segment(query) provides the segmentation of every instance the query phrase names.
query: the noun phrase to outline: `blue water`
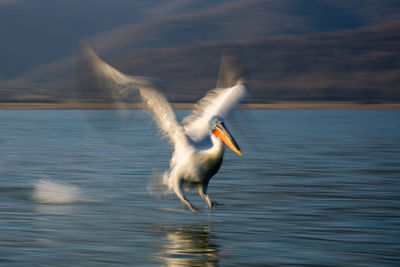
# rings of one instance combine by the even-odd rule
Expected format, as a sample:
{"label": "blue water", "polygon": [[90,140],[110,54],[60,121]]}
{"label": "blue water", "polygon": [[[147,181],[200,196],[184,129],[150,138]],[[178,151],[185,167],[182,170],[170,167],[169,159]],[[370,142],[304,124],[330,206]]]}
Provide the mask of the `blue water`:
{"label": "blue water", "polygon": [[[99,266],[122,265],[145,266],[228,266],[276,265],[375,266],[400,265],[400,111],[262,110],[239,111],[227,124],[244,152],[242,158],[227,149],[222,168],[210,182],[209,195],[220,204],[212,213],[208,211],[205,204],[195,192],[187,193],[188,197],[201,211],[197,214],[188,211],[176,197],[154,198],[147,189],[149,178],[167,169],[171,151],[166,140],[160,139],[155,126],[142,111],[128,111],[121,117],[117,111],[1,110],[0,115],[0,266]],[[181,118],[187,111],[179,111]]]}

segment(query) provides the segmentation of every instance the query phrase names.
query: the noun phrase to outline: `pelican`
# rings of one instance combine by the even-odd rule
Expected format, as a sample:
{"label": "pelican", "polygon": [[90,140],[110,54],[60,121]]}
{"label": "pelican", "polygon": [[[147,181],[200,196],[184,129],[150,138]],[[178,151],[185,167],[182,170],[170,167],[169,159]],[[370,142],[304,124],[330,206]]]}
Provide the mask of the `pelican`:
{"label": "pelican", "polygon": [[[191,211],[196,212],[197,208],[192,205],[183,194],[183,189],[197,189],[201,197],[207,204],[209,209],[213,211],[215,204],[207,193],[209,181],[217,172],[222,164],[224,152],[224,144],[241,156],[241,150],[225,125],[223,118],[246,94],[246,88],[241,77],[236,73],[228,73],[229,62],[226,58],[222,58],[221,65],[217,87],[209,91],[195,106],[193,111],[179,123],[169,102],[158,90],[163,87],[161,80],[153,78],[127,75],[110,66],[98,57],[88,44],[84,44],[83,49],[84,54],[97,80],[113,90],[116,95],[123,96],[135,92],[139,92],[143,103],[150,112],[163,135],[167,136],[174,149],[169,168],[161,177],[162,183],[180,199]],[[230,86],[223,85],[230,78]]]}

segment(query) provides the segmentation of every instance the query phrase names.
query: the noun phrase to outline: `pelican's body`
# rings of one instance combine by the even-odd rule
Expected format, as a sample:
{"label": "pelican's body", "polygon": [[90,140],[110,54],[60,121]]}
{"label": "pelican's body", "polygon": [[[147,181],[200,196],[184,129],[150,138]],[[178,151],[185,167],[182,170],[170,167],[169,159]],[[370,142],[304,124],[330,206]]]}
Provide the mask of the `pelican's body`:
{"label": "pelican's body", "polygon": [[[206,186],[211,178],[217,173],[222,163],[223,159],[224,149],[224,143],[216,138],[212,139],[216,139],[212,147],[206,150],[199,150],[182,162],[182,164],[179,170],[177,170],[177,174],[183,181],[183,186],[188,189],[201,185]],[[186,171],[190,168],[191,172]]]}
{"label": "pelican's body", "polygon": [[227,87],[218,87],[207,94],[198,104],[196,109],[179,124],[171,107],[164,96],[155,89],[160,86],[160,82],[154,78],[138,77],[126,75],[113,68],[101,60],[90,48],[86,47],[85,52],[91,62],[96,75],[118,95],[123,95],[129,90],[138,90],[144,103],[151,112],[160,129],[169,139],[174,148],[173,156],[170,161],[170,169],[163,174],[162,179],[163,184],[177,195],[180,200],[192,211],[197,211],[183,194],[183,188],[190,189],[198,189],[199,194],[206,202],[209,208],[213,210],[213,203],[207,194],[209,180],[217,173],[223,161],[224,149],[224,143],[236,153],[242,155],[239,147],[225,126],[222,117],[244,96],[246,89],[239,78],[233,86]]}
{"label": "pelican's body", "polygon": [[[201,148],[195,144],[186,144],[185,150],[181,152],[182,154],[178,156],[174,155],[170,163],[170,171],[167,171],[164,175],[163,183],[171,190],[173,190],[183,203],[192,211],[196,211],[192,204],[183,196],[182,188],[189,189],[198,189],[199,194],[206,202],[209,208],[213,210],[214,204],[207,194],[207,190],[209,181],[218,171],[223,161],[224,149],[224,142],[237,153],[241,155],[240,149],[224,125],[222,118],[214,118],[214,120],[210,137],[211,142],[208,148]],[[179,159],[179,161],[173,160],[175,159]],[[186,138],[190,138],[188,135]]]}
{"label": "pelican's body", "polygon": [[213,209],[214,205],[207,193],[208,184],[210,180],[218,171],[223,161],[224,147],[224,143],[212,134],[211,140],[213,140],[212,147],[205,150],[198,150],[190,154],[175,167],[171,166],[171,172],[165,174],[164,184],[168,185],[169,189],[173,190],[175,193],[188,208],[193,211],[196,211],[192,204],[185,198],[182,191],[182,187],[187,190],[192,189],[197,189],[201,197],[206,201],[209,208]]}

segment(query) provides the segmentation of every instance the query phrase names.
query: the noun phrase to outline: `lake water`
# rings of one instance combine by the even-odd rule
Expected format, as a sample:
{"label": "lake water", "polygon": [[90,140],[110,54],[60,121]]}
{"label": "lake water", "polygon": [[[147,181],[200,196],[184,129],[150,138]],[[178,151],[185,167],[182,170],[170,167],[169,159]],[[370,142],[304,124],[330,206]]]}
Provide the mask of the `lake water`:
{"label": "lake water", "polygon": [[[119,119],[118,111],[2,110],[0,114],[0,266],[99,266],[122,265],[145,266],[245,266],[265,265],[370,266],[400,264],[400,111],[290,110],[256,110],[238,111],[233,120],[225,121],[244,152],[241,158],[227,149],[223,165],[208,187],[210,196],[220,204],[212,213],[208,211],[205,204],[195,192],[187,193],[188,197],[201,211],[193,215],[176,197],[156,198],[147,190],[149,178],[167,169],[171,151],[165,140],[159,138],[154,126],[142,111],[128,111],[123,115],[127,119]],[[178,111],[181,117],[187,111]]]}

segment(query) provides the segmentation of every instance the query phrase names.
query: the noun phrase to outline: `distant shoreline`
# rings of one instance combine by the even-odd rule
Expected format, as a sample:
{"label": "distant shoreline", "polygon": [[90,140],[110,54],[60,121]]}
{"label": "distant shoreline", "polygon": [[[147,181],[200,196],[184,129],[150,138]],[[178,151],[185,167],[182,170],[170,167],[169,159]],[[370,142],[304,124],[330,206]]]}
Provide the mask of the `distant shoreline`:
{"label": "distant shoreline", "polygon": [[[284,109],[288,110],[305,109],[327,109],[348,110],[346,109],[355,110],[396,110],[400,109],[400,103],[385,103],[369,104],[350,102],[275,102],[277,103],[259,104],[255,103],[249,104],[243,104],[238,107],[242,109]],[[0,103],[0,110],[62,110],[96,109],[117,109],[122,106],[127,109],[141,109],[145,106],[141,104],[118,104],[96,103],[78,103],[73,102],[69,103]],[[190,109],[195,105],[191,103],[172,103],[173,109]]]}

